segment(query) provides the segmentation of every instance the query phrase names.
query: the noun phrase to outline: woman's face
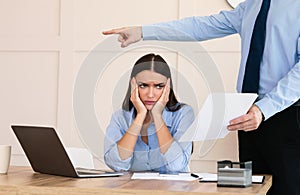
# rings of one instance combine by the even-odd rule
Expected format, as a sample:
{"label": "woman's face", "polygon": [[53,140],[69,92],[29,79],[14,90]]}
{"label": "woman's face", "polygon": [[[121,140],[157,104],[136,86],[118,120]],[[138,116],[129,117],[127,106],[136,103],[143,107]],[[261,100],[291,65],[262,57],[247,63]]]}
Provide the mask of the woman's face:
{"label": "woman's face", "polygon": [[147,109],[147,110],[151,110],[156,102],[157,102],[162,94],[167,81],[167,77],[158,73],[148,70],[144,70],[136,75],[136,80],[138,87],[139,96],[141,100]]}

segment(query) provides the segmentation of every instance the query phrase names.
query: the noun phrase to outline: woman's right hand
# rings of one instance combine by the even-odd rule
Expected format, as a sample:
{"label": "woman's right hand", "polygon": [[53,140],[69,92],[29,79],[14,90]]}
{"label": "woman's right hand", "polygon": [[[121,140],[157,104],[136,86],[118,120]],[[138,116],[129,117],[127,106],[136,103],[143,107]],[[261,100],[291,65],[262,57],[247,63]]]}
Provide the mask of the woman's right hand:
{"label": "woman's right hand", "polygon": [[137,111],[137,114],[142,114],[140,115],[146,116],[147,112],[147,109],[139,97],[138,88],[138,86],[135,78],[133,77],[131,80],[131,95],[130,99],[134,106]]}

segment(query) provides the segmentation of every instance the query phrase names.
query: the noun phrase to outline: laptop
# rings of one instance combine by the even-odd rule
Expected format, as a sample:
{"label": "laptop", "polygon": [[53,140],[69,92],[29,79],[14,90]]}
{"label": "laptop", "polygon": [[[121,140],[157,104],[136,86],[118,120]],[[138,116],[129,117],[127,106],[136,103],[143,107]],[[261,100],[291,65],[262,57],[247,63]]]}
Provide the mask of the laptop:
{"label": "laptop", "polygon": [[40,173],[47,174],[70,177],[78,178],[99,177],[105,177],[120,176],[124,174],[121,172],[113,172],[100,170],[96,169],[92,169],[78,168],[74,167],[65,149],[54,128],[50,127],[26,126],[12,125],[11,127],[13,130],[25,153],[30,163],[33,170]]}

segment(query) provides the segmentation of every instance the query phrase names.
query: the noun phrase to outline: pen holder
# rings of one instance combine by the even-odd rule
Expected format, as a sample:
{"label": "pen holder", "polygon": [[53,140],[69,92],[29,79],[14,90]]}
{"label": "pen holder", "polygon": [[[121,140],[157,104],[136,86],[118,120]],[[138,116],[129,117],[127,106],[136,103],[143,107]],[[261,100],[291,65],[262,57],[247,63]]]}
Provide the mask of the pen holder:
{"label": "pen holder", "polygon": [[225,161],[218,161],[218,179],[217,186],[230,187],[247,187],[252,185],[252,161],[242,162],[232,162],[227,160]]}

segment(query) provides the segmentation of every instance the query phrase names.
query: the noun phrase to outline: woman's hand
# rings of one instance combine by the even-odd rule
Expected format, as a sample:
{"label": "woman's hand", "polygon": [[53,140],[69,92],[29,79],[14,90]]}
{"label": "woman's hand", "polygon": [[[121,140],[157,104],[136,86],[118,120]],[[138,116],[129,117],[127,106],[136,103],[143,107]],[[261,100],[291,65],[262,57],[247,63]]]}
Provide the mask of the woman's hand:
{"label": "woman's hand", "polygon": [[169,100],[170,86],[170,80],[168,77],[168,79],[165,86],[163,90],[163,92],[161,96],[157,102],[155,104],[151,111],[152,116],[157,115],[161,115],[166,105]]}
{"label": "woman's hand", "polygon": [[138,88],[138,86],[135,78],[132,78],[131,81],[131,95],[130,99],[134,106],[137,111],[137,114],[142,114],[140,115],[146,116],[147,113],[147,109],[139,97]]}
{"label": "woman's hand", "polygon": [[170,79],[168,79],[164,88],[161,96],[154,106],[151,111],[151,115],[153,119],[155,126],[158,139],[158,141],[161,153],[164,154],[167,152],[173,142],[173,138],[162,117],[162,113],[166,105],[169,100],[170,88]]}

